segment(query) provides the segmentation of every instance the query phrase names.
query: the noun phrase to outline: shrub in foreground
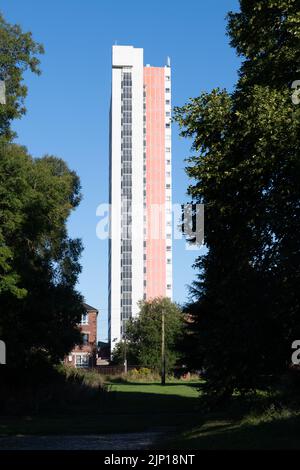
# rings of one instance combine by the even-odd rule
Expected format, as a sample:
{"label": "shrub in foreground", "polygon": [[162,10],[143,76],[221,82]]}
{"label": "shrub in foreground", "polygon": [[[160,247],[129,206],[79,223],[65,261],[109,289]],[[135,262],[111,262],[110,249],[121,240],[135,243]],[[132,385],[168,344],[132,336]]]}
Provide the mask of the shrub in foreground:
{"label": "shrub in foreground", "polygon": [[91,406],[93,411],[97,411],[102,405],[106,395],[107,389],[104,384],[103,377],[97,372],[93,371],[76,369],[60,365],[48,370],[48,377],[45,376],[45,371],[43,371],[43,380],[39,380],[38,370],[35,380],[25,381],[20,382],[17,377],[13,380],[2,381],[0,387],[0,414],[17,415],[36,414],[46,412],[61,412],[88,411]]}

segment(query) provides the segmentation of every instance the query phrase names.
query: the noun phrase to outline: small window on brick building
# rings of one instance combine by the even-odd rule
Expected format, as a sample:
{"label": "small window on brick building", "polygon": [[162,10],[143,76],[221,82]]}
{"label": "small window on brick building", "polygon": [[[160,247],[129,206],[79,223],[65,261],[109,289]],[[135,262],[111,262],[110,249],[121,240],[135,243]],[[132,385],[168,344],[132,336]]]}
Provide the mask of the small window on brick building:
{"label": "small window on brick building", "polygon": [[76,368],[84,368],[89,366],[89,357],[86,353],[85,355],[76,355],[76,360],[75,364]]}
{"label": "small window on brick building", "polygon": [[82,315],[81,322],[82,325],[87,325],[88,323],[88,313],[86,313]]}
{"label": "small window on brick building", "polygon": [[89,334],[85,333],[84,332],[82,336],[83,338],[83,345],[88,345],[89,341]]}

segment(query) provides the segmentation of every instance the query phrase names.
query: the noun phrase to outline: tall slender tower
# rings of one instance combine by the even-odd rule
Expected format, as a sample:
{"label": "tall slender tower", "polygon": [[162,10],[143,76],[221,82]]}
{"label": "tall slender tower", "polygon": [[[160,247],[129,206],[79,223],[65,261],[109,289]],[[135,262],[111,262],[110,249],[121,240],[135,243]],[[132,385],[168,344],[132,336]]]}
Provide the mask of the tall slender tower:
{"label": "tall slender tower", "polygon": [[138,300],[160,297],[172,297],[172,223],[171,180],[171,71],[169,59],[166,67],[143,66],[143,49],[126,46],[112,46],[112,89],[110,119],[110,208],[109,275],[109,339],[112,350],[125,333],[127,320],[138,315]]}

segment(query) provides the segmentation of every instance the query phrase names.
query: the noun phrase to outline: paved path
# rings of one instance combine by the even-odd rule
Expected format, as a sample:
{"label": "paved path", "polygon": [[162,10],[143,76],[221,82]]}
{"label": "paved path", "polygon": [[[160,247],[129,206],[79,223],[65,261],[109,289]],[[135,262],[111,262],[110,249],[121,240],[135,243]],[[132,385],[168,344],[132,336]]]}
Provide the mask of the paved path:
{"label": "paved path", "polygon": [[163,432],[154,432],[131,433],[116,434],[96,435],[58,436],[22,436],[0,437],[0,450],[87,450],[130,450],[149,449],[152,444],[158,439],[163,436]]}

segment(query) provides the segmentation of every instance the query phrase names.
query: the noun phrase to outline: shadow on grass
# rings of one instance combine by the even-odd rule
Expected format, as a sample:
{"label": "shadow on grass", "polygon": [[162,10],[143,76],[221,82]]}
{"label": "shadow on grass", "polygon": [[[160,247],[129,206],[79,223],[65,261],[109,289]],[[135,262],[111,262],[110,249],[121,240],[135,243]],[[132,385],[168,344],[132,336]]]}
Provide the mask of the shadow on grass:
{"label": "shadow on grass", "polygon": [[141,432],[163,427],[176,427],[182,430],[200,424],[201,420],[198,394],[195,389],[200,385],[196,383],[180,383],[168,384],[164,387],[159,384],[124,383],[117,385],[108,386],[108,392],[102,395],[101,401],[97,405],[85,403],[83,407],[72,407],[70,402],[68,409],[63,413],[55,413],[55,409],[51,414],[40,414],[36,416],[29,416],[20,418],[4,417],[0,418],[0,434],[12,435],[17,434],[92,434],[128,432]]}
{"label": "shadow on grass", "polygon": [[163,393],[163,389],[171,387],[172,389],[174,386],[175,390],[177,386],[186,386],[192,389],[195,389],[201,391],[201,384],[197,382],[184,382],[172,383],[168,383],[164,386],[159,383],[160,382],[155,383],[139,382],[130,382],[124,383],[124,382],[121,384],[126,385],[134,385],[138,386],[140,385],[151,388],[151,386],[155,385],[161,387],[162,387],[162,395]]}
{"label": "shadow on grass", "polygon": [[179,381],[169,382],[167,381],[165,385],[161,385],[161,382],[157,381],[149,382],[136,380],[138,381],[129,381],[119,378],[119,377],[115,379],[110,377],[110,378],[107,383],[114,385],[143,386],[151,388],[151,387],[156,386],[162,387],[161,389],[163,394],[163,389],[165,388],[182,386],[186,386],[190,388],[193,388],[201,390],[204,384],[204,381]]}
{"label": "shadow on grass", "polygon": [[174,440],[169,441],[162,446],[172,449],[180,448],[181,449],[223,450],[242,450],[251,449],[255,450],[290,449],[300,449],[300,415],[288,418],[280,419],[265,423],[260,423],[253,425],[238,423],[234,423],[204,424]]}
{"label": "shadow on grass", "polygon": [[107,413],[124,413],[128,414],[133,413],[147,414],[152,413],[192,413],[197,410],[199,410],[199,399],[196,397],[185,397],[169,394],[165,395],[161,395],[157,393],[133,392],[127,392],[118,390],[110,392],[110,396],[107,400],[107,405],[110,405],[106,412]]}

